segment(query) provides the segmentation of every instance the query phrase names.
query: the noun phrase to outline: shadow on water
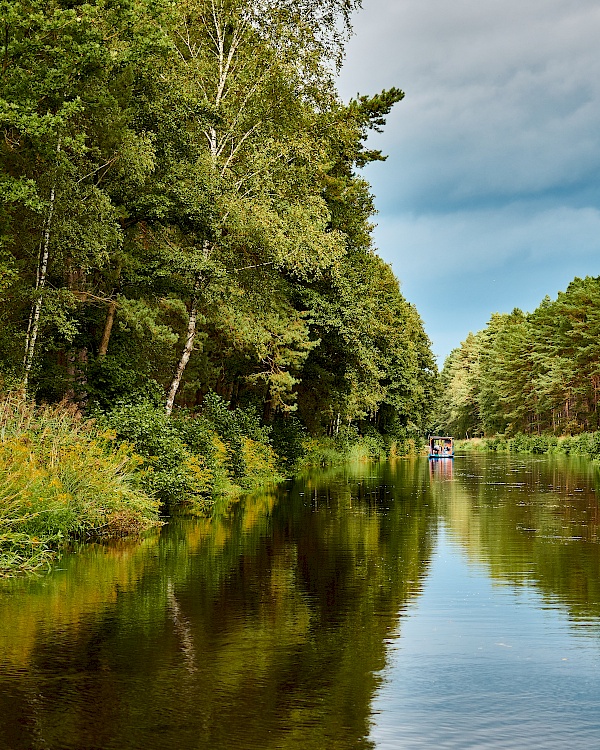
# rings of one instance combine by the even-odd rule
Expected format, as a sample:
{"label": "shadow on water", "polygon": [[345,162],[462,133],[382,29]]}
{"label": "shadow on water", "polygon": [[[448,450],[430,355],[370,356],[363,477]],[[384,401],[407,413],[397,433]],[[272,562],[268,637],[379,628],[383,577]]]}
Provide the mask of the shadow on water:
{"label": "shadow on water", "polygon": [[399,616],[419,592],[435,538],[436,518],[429,497],[427,466],[418,461],[393,466],[365,465],[309,474],[280,489],[253,495],[212,521],[176,519],[141,542],[124,542],[86,548],[77,555],[65,556],[51,575],[35,580],[10,581],[0,585],[0,746],[12,748],[165,748],[306,748],[369,748],[370,706],[385,663],[387,643],[397,634]]}

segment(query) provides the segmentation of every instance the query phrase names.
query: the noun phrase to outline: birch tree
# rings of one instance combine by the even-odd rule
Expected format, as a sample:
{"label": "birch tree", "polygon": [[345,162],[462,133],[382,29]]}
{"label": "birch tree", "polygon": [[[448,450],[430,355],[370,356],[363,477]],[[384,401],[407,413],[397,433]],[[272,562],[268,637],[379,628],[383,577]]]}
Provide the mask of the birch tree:
{"label": "birch tree", "polygon": [[329,210],[322,196],[319,170],[326,156],[312,131],[319,108],[328,108],[335,100],[331,69],[341,58],[343,29],[347,29],[350,4],[321,2],[290,3],[273,0],[252,4],[238,0],[188,0],[178,6],[179,18],[174,37],[179,61],[173,72],[179,85],[185,87],[189,101],[199,104],[203,115],[189,124],[206,146],[206,158],[202,165],[213,199],[211,217],[201,242],[189,258],[190,290],[189,314],[183,349],[167,394],[166,411],[170,413],[195,341],[198,312],[202,294],[214,273],[227,273],[236,268],[270,264],[281,271],[303,277],[320,273],[344,253],[344,240],[339,232],[331,231]]}
{"label": "birch tree", "polygon": [[[111,195],[110,182],[128,173],[129,182],[146,174],[152,166],[152,148],[145,134],[135,132],[128,120],[127,81],[132,63],[143,49],[148,60],[166,38],[160,29],[158,5],[149,13],[149,5],[142,1],[127,13],[104,0],[78,5],[57,0],[1,0],[0,11],[0,195],[3,205],[2,247],[9,266],[17,272],[10,292],[16,317],[30,321],[18,337],[23,348],[21,378],[26,388],[36,361],[42,332],[51,324],[67,343],[78,330],[77,311],[92,292],[96,300],[105,296],[99,285],[99,274],[110,265],[121,244],[119,220],[123,212]],[[95,276],[93,283],[88,276],[93,268]],[[22,307],[29,304],[29,315]]]}

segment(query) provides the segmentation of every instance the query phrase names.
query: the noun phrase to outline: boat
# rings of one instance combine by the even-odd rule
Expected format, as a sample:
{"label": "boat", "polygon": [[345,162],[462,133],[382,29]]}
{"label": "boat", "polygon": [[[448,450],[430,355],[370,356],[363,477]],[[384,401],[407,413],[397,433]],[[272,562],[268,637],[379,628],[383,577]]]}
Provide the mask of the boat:
{"label": "boat", "polygon": [[450,436],[429,436],[429,448],[428,459],[453,459],[454,455],[453,438]]}

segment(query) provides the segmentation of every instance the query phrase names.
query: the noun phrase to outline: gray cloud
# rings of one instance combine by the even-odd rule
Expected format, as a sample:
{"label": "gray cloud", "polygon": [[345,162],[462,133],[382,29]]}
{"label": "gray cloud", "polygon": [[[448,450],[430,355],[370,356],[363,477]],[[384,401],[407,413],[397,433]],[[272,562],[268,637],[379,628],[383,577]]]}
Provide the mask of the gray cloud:
{"label": "gray cloud", "polygon": [[343,99],[399,85],[407,95],[392,111],[384,134],[373,136],[373,145],[389,154],[388,162],[372,164],[364,172],[373,186],[379,211],[375,239],[383,258],[391,262],[407,297],[418,306],[437,354],[443,357],[471,331],[483,327],[493,311],[509,311],[515,306],[532,311],[546,294],[553,296],[576,275],[600,275],[600,54],[600,7],[595,0],[452,0],[402,0],[364,0],[364,8],[355,19],[355,32],[338,86]]}
{"label": "gray cloud", "polygon": [[516,193],[530,195],[595,179],[600,168],[600,55],[596,54],[600,32],[600,10],[596,3],[536,2],[476,2],[472,0],[450,3],[435,0],[388,3],[377,0],[366,0],[364,9],[356,20],[357,36],[349,48],[348,59],[339,83],[343,96],[399,84],[408,96],[392,113],[386,133],[376,140],[390,155],[388,181],[399,202],[414,210],[427,210],[436,205],[459,205],[488,196],[499,201],[509,199]]}

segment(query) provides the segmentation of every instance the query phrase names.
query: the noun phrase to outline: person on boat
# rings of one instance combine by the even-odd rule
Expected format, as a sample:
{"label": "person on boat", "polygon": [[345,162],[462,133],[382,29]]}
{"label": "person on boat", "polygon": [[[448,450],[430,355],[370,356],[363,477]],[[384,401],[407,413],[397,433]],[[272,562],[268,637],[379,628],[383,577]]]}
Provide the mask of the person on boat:
{"label": "person on boat", "polygon": [[450,449],[448,445],[445,445],[444,449],[443,450],[443,455],[449,455],[450,453]]}

